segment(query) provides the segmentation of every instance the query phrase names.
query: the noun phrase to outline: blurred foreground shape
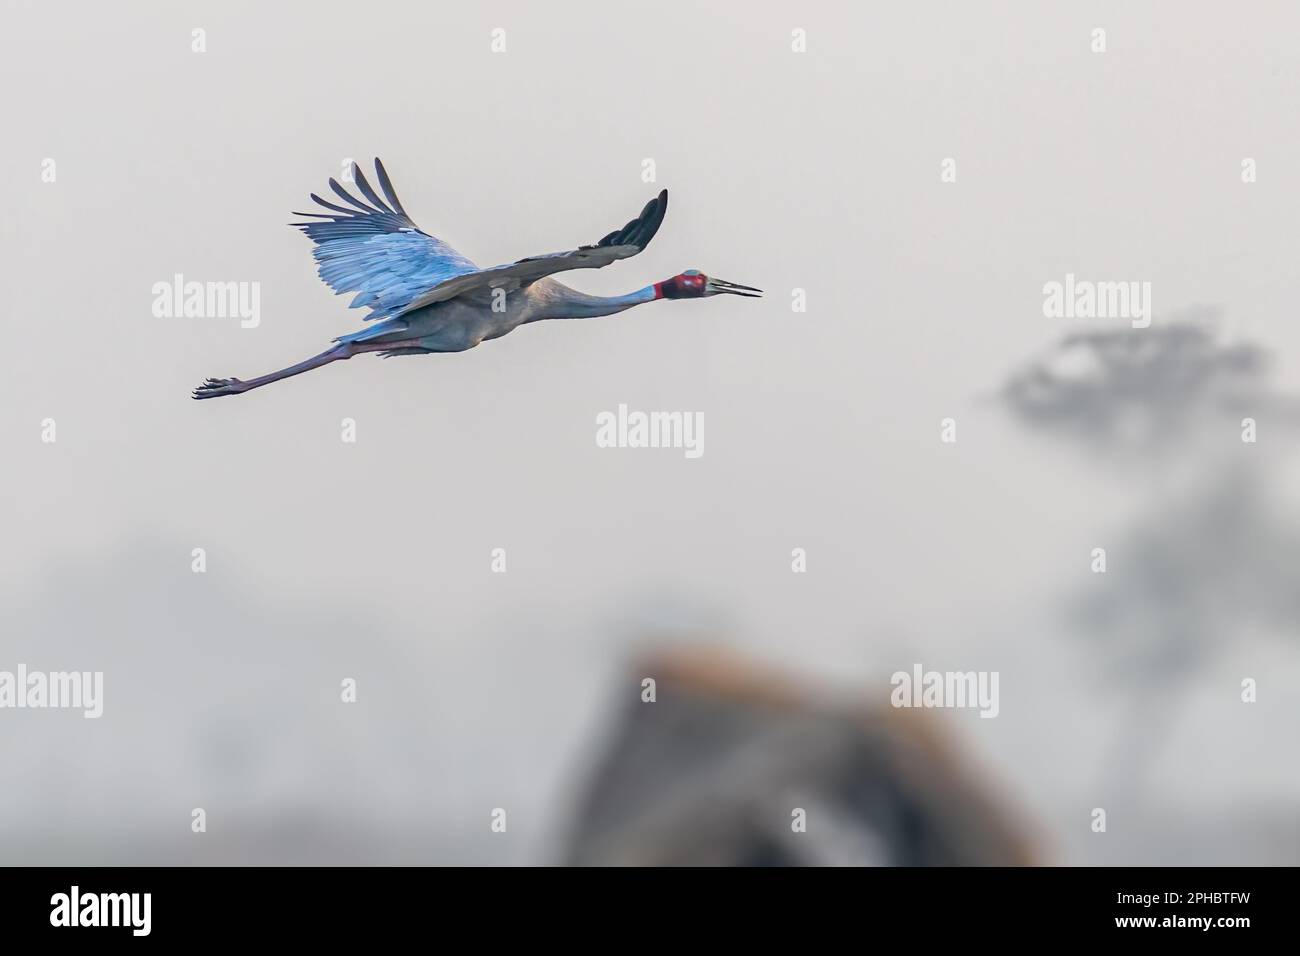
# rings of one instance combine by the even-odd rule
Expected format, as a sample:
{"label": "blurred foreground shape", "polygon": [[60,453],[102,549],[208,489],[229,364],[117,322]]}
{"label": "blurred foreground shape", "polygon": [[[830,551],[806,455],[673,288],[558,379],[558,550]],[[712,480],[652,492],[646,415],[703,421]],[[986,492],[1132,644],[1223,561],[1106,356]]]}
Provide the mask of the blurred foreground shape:
{"label": "blurred foreground shape", "polygon": [[[921,710],[846,706],[729,657],[676,653],[647,659],[629,676],[629,701],[606,754],[600,760],[574,823],[565,862],[576,865],[715,866],[850,865],[1029,865],[1035,861],[1023,829],[978,786],[955,758],[954,746],[944,739],[944,717]],[[636,692],[644,676],[656,679],[656,701],[644,703]],[[806,812],[806,833],[792,829],[796,807]]]}

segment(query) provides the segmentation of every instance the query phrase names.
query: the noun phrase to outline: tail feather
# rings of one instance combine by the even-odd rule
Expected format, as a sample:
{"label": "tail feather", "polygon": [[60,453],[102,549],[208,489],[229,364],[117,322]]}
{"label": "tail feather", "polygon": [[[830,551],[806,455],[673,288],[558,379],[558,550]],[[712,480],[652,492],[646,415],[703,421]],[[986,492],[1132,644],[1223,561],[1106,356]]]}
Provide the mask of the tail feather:
{"label": "tail feather", "polygon": [[408,323],[404,319],[394,318],[379,322],[368,327],[338,337],[333,341],[344,344],[363,342],[389,334],[406,331],[408,327]]}

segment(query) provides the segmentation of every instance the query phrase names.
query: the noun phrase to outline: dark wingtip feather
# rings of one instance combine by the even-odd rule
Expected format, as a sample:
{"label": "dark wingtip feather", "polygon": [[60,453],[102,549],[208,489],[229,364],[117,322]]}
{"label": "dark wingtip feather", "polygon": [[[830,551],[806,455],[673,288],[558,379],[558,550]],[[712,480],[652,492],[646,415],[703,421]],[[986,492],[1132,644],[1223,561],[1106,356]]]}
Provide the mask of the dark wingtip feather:
{"label": "dark wingtip feather", "polygon": [[403,216],[407,216],[406,212],[398,199],[391,181],[381,160],[376,156],[375,161],[376,174],[381,188],[392,207]]}
{"label": "dark wingtip feather", "polygon": [[323,207],[348,215],[355,215],[355,210],[340,206],[334,203],[325,200],[313,192],[309,195],[311,199]]}
{"label": "dark wingtip feather", "polygon": [[328,181],[333,191],[342,199],[364,212],[378,214],[380,211],[364,204],[349,193],[332,177]]}
{"label": "dark wingtip feather", "polygon": [[664,218],[667,208],[667,190],[663,189],[656,198],[647,203],[638,217],[630,221],[620,229],[610,233],[597,242],[594,246],[635,245],[641,249],[645,248],[657,232]]}
{"label": "dark wingtip feather", "polygon": [[393,210],[389,208],[373,189],[359,166],[354,162],[352,168],[354,182],[368,200],[382,211],[393,215]]}
{"label": "dark wingtip feather", "polygon": [[666,213],[667,205],[667,192],[665,188],[655,199],[648,203],[638,220],[634,223],[629,235],[625,240],[644,249],[657,232]]}

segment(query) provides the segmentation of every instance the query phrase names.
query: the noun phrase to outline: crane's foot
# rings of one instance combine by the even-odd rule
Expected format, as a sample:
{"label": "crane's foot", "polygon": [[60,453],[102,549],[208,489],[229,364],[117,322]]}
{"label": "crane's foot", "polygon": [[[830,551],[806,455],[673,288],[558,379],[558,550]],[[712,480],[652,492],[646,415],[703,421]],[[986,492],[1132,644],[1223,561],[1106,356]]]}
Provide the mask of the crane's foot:
{"label": "crane's foot", "polygon": [[193,399],[204,399],[229,395],[239,394],[247,390],[249,386],[237,378],[219,379],[210,378],[192,392]]}

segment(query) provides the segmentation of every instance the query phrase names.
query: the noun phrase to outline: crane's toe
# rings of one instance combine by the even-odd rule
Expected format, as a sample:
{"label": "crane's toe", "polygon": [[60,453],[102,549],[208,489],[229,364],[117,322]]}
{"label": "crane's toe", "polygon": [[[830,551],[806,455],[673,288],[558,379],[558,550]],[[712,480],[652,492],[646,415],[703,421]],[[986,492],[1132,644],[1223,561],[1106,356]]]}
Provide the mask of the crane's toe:
{"label": "crane's toe", "polygon": [[215,378],[207,378],[204,383],[192,391],[192,399],[204,399],[229,395],[238,394],[245,390],[243,381],[236,378],[219,379]]}

